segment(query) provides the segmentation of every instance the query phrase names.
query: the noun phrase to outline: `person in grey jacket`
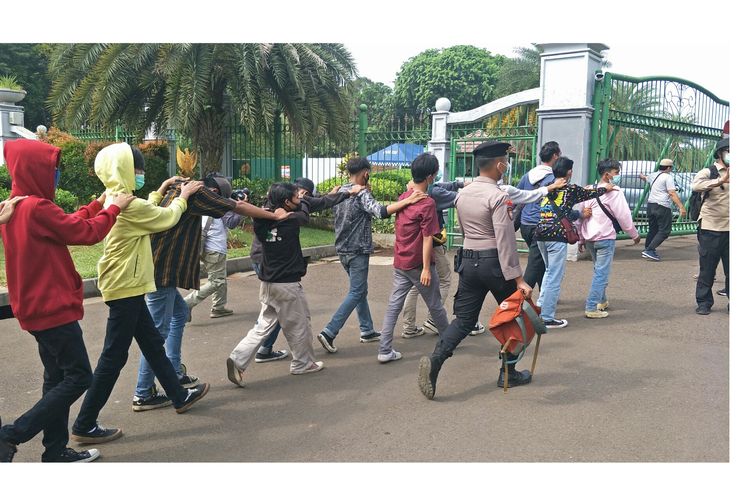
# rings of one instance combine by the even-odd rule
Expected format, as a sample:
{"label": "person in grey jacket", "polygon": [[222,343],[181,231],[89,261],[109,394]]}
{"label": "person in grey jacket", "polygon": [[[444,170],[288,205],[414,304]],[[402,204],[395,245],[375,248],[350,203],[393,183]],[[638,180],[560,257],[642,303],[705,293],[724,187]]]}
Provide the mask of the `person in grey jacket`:
{"label": "person in grey jacket", "polygon": [[[338,349],[334,345],[334,340],[355,308],[359,317],[360,343],[379,341],[380,333],[375,331],[367,299],[368,290],[367,286],[370,255],[373,251],[372,232],[372,218],[385,218],[426,197],[426,193],[416,191],[403,200],[386,206],[377,202],[369,190],[364,190],[333,208],[334,215],[335,243],[337,253],[349,279],[349,291],[343,302],[328,323],[317,337],[324,348],[330,353],[335,353]],[[357,185],[368,186],[371,166],[367,159],[362,157],[354,157],[347,162],[346,168],[349,175],[349,182],[340,188],[342,192],[347,192]]]}

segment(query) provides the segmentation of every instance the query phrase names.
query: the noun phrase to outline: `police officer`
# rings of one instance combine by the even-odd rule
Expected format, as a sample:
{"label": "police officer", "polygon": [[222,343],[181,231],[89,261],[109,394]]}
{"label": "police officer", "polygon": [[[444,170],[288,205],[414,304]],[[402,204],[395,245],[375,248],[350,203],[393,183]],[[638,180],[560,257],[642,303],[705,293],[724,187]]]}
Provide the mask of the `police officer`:
{"label": "police officer", "polygon": [[[486,294],[490,291],[499,304],[519,288],[527,298],[531,293],[531,289],[523,279],[523,271],[519,262],[512,215],[512,204],[506,192],[496,186],[508,167],[508,149],[511,144],[494,141],[487,141],[476,147],[473,152],[475,163],[479,169],[479,176],[459,193],[456,203],[458,218],[464,237],[464,245],[461,251],[462,261],[457,270],[459,274],[459,285],[454,300],[454,320],[442,334],[432,354],[421,358],[418,379],[420,390],[429,399],[434,398],[437,376],[442,365],[477,322]],[[509,363],[509,386],[525,384],[531,381],[531,376],[527,370],[515,371],[515,363]],[[501,365],[498,387],[503,385],[504,370]],[[511,361],[516,357],[508,356]]]}

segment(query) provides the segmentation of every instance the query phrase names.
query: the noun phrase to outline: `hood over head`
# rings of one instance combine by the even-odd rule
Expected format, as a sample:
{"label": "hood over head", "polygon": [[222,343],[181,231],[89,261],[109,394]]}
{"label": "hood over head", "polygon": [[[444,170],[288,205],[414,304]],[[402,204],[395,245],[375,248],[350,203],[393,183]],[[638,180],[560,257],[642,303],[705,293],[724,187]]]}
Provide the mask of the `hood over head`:
{"label": "hood over head", "polygon": [[135,189],[135,175],[133,154],[130,145],[124,142],[110,145],[102,149],[97,155],[95,159],[94,168],[95,172],[106,188],[107,193],[132,193]]}
{"label": "hood over head", "polygon": [[531,184],[535,184],[544,179],[548,175],[552,174],[552,167],[544,164],[538,166],[531,169],[528,173],[528,179]]}
{"label": "hood over head", "polygon": [[11,197],[26,195],[42,197],[54,201],[55,193],[54,181],[55,175],[55,170],[59,164],[61,149],[37,140],[19,139],[10,141],[4,143],[4,156],[12,182]]}

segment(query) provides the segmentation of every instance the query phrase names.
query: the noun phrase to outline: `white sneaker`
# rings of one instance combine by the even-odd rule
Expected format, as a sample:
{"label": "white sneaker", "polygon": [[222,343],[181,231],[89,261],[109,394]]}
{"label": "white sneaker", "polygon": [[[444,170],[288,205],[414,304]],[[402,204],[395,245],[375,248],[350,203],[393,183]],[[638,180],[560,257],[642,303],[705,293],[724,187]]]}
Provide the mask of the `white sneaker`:
{"label": "white sneaker", "polygon": [[377,358],[380,363],[385,363],[401,359],[403,355],[399,352],[394,350],[391,350],[391,352],[387,354],[379,354]]}
{"label": "white sneaker", "polygon": [[423,323],[422,327],[424,331],[429,332],[433,334],[439,334],[439,331],[436,325],[432,321],[428,319]]}
{"label": "white sneaker", "polygon": [[316,361],[309,365],[305,368],[300,370],[295,370],[291,371],[291,374],[296,375],[300,375],[317,372],[324,368],[324,363],[321,361]]}
{"label": "white sneaker", "polygon": [[478,321],[473,329],[469,334],[470,336],[474,336],[479,335],[485,333],[486,329],[486,328],[482,323]]}

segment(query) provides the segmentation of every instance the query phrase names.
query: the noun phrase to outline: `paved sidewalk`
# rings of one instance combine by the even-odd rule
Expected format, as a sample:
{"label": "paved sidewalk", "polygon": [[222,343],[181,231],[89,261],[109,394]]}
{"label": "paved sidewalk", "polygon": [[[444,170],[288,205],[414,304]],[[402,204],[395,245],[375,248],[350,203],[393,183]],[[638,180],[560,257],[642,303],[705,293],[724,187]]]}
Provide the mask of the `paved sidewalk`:
{"label": "paved sidewalk", "polygon": [[[240,390],[225,379],[225,358],[257,318],[259,280],[246,272],[229,277],[229,307],[235,310],[234,316],[209,320],[210,302],[199,305],[184,335],[183,358],[191,373],[212,384],[208,397],[182,416],[168,408],[135,414],[130,408],[140,354],[135,346],[100,420],[103,425],[123,427],[124,438],[98,446],[106,462],[175,461],[492,461],[609,461],[724,462],[729,460],[729,318],[724,297],[716,297],[715,313],[704,317],[693,313],[697,254],[695,237],[670,238],[660,249],[663,262],[647,262],[639,256],[643,247],[619,241],[608,292],[612,314],[605,320],[585,319],[582,308],[592,274],[591,261],[569,262],[558,312],[571,323],[567,329],[553,330],[543,338],[533,383],[503,393],[497,386],[499,344],[489,333],[466,339],[441,371],[434,402],[423,398],[416,382],[418,359],[432,350],[437,337],[428,335],[406,341],[396,332],[395,346],[405,358],[382,366],[376,360],[377,344],[359,344],[355,320],[350,319],[336,343],[340,352],[328,355],[315,340],[316,352],[327,368],[307,376],[290,376],[288,361],[251,365],[245,376],[247,386]],[[0,416],[7,422],[32,405],[40,395],[42,371],[32,336],[21,331],[15,320],[0,321]],[[320,262],[311,265],[303,283],[310,306],[314,332],[320,332],[347,292],[346,274],[337,262]],[[369,298],[376,328],[380,328],[391,287],[392,268],[386,251],[371,261]],[[87,299],[83,329],[93,366],[101,351],[107,307],[98,299]],[[17,462],[40,461],[41,435],[18,449]],[[486,323],[495,306],[489,295],[480,318]],[[531,363],[531,352],[519,365],[527,370]],[[424,318],[426,308],[420,303],[417,317]],[[516,436],[509,444],[503,444],[506,433]],[[288,348],[282,335],[276,348]],[[720,275],[715,290],[724,286]],[[80,401],[70,413],[75,418]],[[452,297],[446,305],[452,313]]]}

